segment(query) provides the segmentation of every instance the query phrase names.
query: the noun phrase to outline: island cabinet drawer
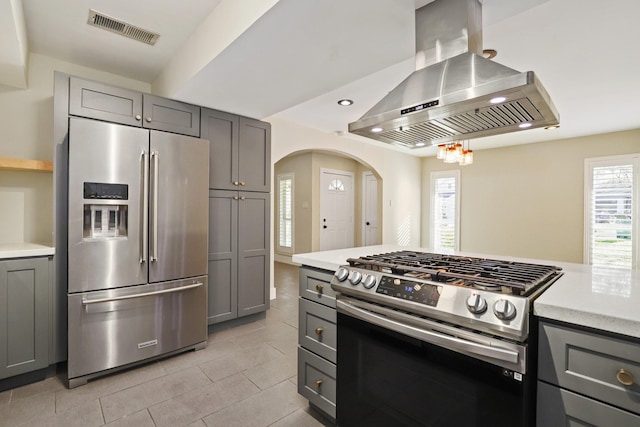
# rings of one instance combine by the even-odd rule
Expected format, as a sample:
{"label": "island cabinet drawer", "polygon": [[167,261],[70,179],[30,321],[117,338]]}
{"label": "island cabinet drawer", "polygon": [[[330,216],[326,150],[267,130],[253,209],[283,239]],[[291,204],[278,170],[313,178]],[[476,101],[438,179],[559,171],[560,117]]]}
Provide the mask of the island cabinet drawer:
{"label": "island cabinet drawer", "polygon": [[537,414],[536,423],[538,427],[561,426],[626,426],[640,426],[640,416],[608,405],[572,392],[538,381],[537,402]]}
{"label": "island cabinet drawer", "polygon": [[335,308],[335,298],[336,294],[331,288],[330,283],[333,276],[333,272],[305,267],[300,267],[299,272],[300,296],[309,300],[322,304],[326,306]]}
{"label": "island cabinet drawer", "polygon": [[563,326],[541,322],[539,340],[539,379],[546,382],[619,407],[640,415],[640,342],[602,335],[588,331],[579,330]]}
{"label": "island cabinet drawer", "polygon": [[335,419],[336,413],[336,365],[327,361],[312,353],[300,347],[298,349],[298,393],[308,399],[310,403],[314,405],[331,417]]}
{"label": "island cabinet drawer", "polygon": [[330,308],[304,299],[300,299],[299,310],[299,344],[309,350],[336,364],[336,352],[337,334],[336,319],[337,317],[335,309]]}

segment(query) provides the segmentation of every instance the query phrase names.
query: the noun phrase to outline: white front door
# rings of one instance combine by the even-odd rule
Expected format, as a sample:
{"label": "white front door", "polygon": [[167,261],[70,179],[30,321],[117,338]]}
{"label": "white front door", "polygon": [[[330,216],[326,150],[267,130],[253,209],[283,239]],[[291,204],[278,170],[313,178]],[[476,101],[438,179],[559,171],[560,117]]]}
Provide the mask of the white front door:
{"label": "white front door", "polygon": [[370,172],[363,172],[363,242],[364,246],[374,245],[378,245],[378,220],[377,216],[378,212],[378,182],[374,174]]}
{"label": "white front door", "polygon": [[320,250],[329,250],[353,247],[354,243],[354,232],[353,173],[340,170],[320,169]]}

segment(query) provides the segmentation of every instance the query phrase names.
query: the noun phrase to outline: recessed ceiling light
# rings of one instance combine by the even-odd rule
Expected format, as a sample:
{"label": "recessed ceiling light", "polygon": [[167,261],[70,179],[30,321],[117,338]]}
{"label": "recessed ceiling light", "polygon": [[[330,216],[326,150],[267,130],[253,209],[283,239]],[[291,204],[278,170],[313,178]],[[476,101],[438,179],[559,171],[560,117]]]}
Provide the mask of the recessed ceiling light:
{"label": "recessed ceiling light", "polygon": [[342,106],[349,106],[353,104],[353,100],[349,99],[342,99],[337,102],[337,103]]}
{"label": "recessed ceiling light", "polygon": [[501,103],[505,101],[506,99],[506,97],[501,96],[499,97],[495,97],[490,100],[490,103],[495,104]]}
{"label": "recessed ceiling light", "polygon": [[417,147],[422,147],[426,145],[426,143],[424,142],[418,142],[414,145]]}
{"label": "recessed ceiling light", "polygon": [[525,123],[521,123],[519,126],[519,127],[524,129],[525,128],[531,127],[532,124],[527,122]]}
{"label": "recessed ceiling light", "polygon": [[559,125],[549,125],[551,126],[547,126],[546,125],[545,130],[557,129],[561,126]]}
{"label": "recessed ceiling light", "polygon": [[384,130],[380,127],[375,127],[370,130],[370,131],[374,133],[378,133],[383,131]]}

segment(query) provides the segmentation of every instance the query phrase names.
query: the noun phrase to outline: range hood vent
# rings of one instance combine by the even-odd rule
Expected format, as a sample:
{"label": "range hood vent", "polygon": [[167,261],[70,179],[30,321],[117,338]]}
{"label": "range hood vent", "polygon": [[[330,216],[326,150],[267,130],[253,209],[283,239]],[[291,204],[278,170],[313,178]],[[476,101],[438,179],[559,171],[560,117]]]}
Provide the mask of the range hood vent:
{"label": "range hood vent", "polygon": [[357,121],[349,124],[349,132],[387,143],[413,148],[502,134],[558,124],[559,116],[547,92],[532,71],[520,72],[483,57],[481,42],[481,6],[478,0],[437,0],[416,11],[416,65],[418,69],[408,77]]}
{"label": "range hood vent", "polygon": [[152,32],[130,24],[124,21],[113,18],[96,11],[90,9],[89,13],[88,24],[144,43],[154,46],[160,35],[157,33]]}

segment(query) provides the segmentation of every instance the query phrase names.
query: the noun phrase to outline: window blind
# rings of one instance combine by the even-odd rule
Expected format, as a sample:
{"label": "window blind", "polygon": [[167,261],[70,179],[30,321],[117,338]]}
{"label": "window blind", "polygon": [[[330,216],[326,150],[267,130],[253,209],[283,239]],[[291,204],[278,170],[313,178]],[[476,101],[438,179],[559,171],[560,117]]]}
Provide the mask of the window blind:
{"label": "window blind", "polygon": [[458,187],[459,176],[456,170],[453,173],[449,172],[436,173],[432,174],[432,207],[431,224],[432,248],[438,250],[445,249],[458,250],[458,228],[459,220]]}
{"label": "window blind", "polygon": [[587,198],[586,209],[587,262],[594,265],[599,266],[634,268],[636,263],[637,238],[633,223],[637,222],[637,183],[637,168],[633,157],[608,160],[602,159],[587,161],[587,170],[588,176],[585,182],[588,187],[586,191]]}
{"label": "window blind", "polygon": [[281,248],[292,248],[293,234],[293,175],[283,175],[278,177],[278,186],[279,202],[278,206],[279,228],[279,233],[278,246]]}

